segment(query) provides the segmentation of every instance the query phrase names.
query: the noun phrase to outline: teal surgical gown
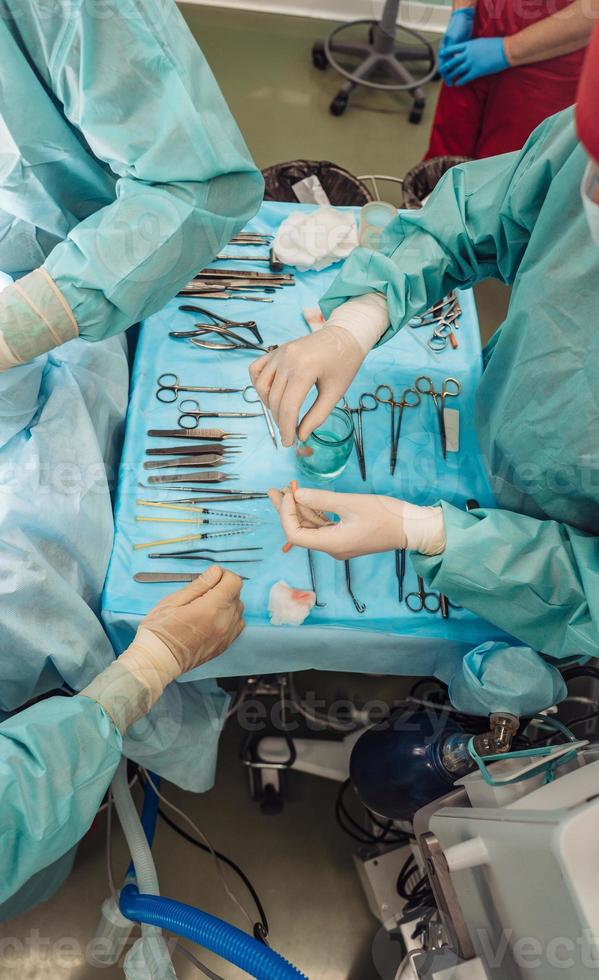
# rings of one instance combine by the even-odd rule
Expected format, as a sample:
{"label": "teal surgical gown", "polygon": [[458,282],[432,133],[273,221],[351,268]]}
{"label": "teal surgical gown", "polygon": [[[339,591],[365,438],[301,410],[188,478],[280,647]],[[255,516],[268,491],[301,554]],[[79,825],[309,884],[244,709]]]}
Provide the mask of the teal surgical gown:
{"label": "teal surgical gown", "polygon": [[[110,490],[126,404],[128,377],[122,338],[112,337],[159,308],[251,218],[261,202],[263,184],[209,68],[172,0],[0,0],[0,269],[16,278],[41,266],[58,287],[41,313],[60,312],[63,296],[84,340],[102,341],[92,346],[79,340],[0,375],[0,717],[15,713],[0,726],[0,837],[18,846],[0,850],[0,903],[37,870],[37,876],[0,913],[2,919],[51,894],[64,875],[65,864],[51,865],[82,837],[117,765],[121,738],[95,704],[79,699],[41,702],[32,709],[15,714],[24,702],[66,684],[80,690],[111,661],[113,653],[97,616],[112,536]],[[200,693],[182,696],[173,684],[162,700],[157,723],[145,718],[128,732],[128,754],[182,778],[191,756],[201,758],[210,784],[215,747],[205,750],[191,723],[204,724],[207,709]],[[0,317],[0,326],[23,336],[17,293],[9,288],[14,316]],[[212,681],[218,718],[227,704]]]}
{"label": "teal surgical gown", "polygon": [[[61,341],[72,335],[72,312],[81,336],[93,342],[116,334],[161,308],[254,215],[262,199],[263,183],[211,72],[173,0],[0,0],[0,270],[15,275],[41,267],[52,279],[69,306],[63,310],[44,279],[37,280],[34,308],[44,302],[52,331]],[[10,347],[24,361],[30,355],[23,334],[11,321],[22,319],[32,333],[47,327],[11,292],[11,311],[1,327]]]}
{"label": "teal surgical gown", "polygon": [[[86,696],[54,697],[33,706],[0,724],[0,905],[11,898],[11,914],[17,914],[45,896],[44,890],[51,882],[50,894],[56,887],[57,870],[46,881],[42,872],[71,851],[80,838],[89,828],[120,761],[122,744],[120,733],[102,707]],[[70,861],[66,861],[66,873],[70,870]],[[30,879],[35,888],[27,887]]]}
{"label": "teal surgical gown", "polygon": [[467,514],[443,502],[447,535],[447,547],[440,557],[413,556],[416,568],[436,590],[505,630],[526,646],[558,660],[599,655],[599,398],[596,375],[599,362],[599,251],[593,243],[584,217],[579,187],[587,158],[576,138],[570,109],[547,120],[534,132],[522,151],[458,166],[449,171],[421,211],[402,211],[391,225],[379,251],[355,250],[322,302],[325,314],[350,297],[376,290],[387,294],[392,333],[455,287],[467,287],[492,276],[514,286],[507,318],[486,352],[486,365],[477,397],[476,429],[498,506]]}

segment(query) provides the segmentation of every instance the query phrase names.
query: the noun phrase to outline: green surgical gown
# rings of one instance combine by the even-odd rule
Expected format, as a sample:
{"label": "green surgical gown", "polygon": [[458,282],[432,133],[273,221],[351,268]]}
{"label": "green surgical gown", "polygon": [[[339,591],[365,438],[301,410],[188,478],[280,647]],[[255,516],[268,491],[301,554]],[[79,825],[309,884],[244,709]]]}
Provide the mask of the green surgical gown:
{"label": "green surgical gown", "polygon": [[209,68],[173,0],[0,0],[0,269],[14,275],[41,267],[52,277],[75,316],[81,337],[97,341],[118,333],[159,309],[254,215],[262,199],[263,183]]}
{"label": "green surgical gown", "polygon": [[587,157],[576,139],[571,109],[542,123],[521,151],[454,167],[445,175],[422,211],[402,211],[390,226],[379,251],[355,250],[321,303],[326,314],[350,297],[377,290],[387,295],[391,324],[389,335],[454,288],[469,287],[491,276],[514,286],[507,318],[486,352],[486,365],[477,396],[476,429],[497,501],[497,508],[465,513],[444,502],[448,546],[440,557],[413,556],[416,568],[436,590],[512,634],[525,645],[557,659],[599,656],[599,398],[596,372],[599,365],[599,251],[593,243],[584,217],[579,188]]}

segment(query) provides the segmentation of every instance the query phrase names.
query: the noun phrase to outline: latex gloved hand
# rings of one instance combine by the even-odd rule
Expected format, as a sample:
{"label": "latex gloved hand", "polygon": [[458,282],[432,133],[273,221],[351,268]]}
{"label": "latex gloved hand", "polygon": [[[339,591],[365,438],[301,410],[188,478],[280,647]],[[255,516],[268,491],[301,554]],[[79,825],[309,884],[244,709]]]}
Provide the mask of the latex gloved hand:
{"label": "latex gloved hand", "polygon": [[[252,382],[264,404],[269,407],[279,428],[283,446],[291,446],[297,430],[300,440],[305,440],[317,427],[323,423],[346,392],[368,352],[383,334],[389,324],[386,300],[379,294],[369,294],[349,301],[336,309],[323,328],[312,334],[289,342],[252,363],[249,370]],[[299,412],[310,390],[315,384],[318,394],[316,400],[298,425]]]}
{"label": "latex gloved hand", "polygon": [[450,19],[439,49],[441,53],[448,46],[468,41],[471,39],[473,33],[475,14],[476,12],[474,7],[462,7],[452,12]]}
{"label": "latex gloved hand", "polygon": [[444,81],[449,85],[463,86],[482,76],[497,73],[509,68],[509,63],[505,50],[505,39],[500,37],[492,38],[479,38],[461,43],[449,45],[440,52],[439,71]]}
{"label": "latex gloved hand", "polygon": [[243,631],[243,605],[240,599],[242,580],[231,572],[212,566],[189,585],[161,601],[142,622],[130,647],[80,693],[101,703],[122,733],[141,716],[147,713],[163,692],[166,686],[182,674],[212,659],[225,651]]}
{"label": "latex gloved hand", "polygon": [[[337,559],[344,560],[367,554],[403,549],[415,550],[427,555],[438,555],[444,550],[446,542],[443,513],[441,507],[422,507],[394,498],[378,495],[337,493],[299,487],[294,493],[271,491],[269,496],[280,515],[282,525],[288,540],[292,544],[327,553]],[[340,516],[337,523],[326,516],[330,513]]]}

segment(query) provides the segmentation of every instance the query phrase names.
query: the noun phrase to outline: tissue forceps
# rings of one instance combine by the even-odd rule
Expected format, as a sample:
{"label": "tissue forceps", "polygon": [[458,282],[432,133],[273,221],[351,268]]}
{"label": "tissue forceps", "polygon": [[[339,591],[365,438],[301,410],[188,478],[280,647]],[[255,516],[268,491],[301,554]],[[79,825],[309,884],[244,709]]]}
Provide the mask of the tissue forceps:
{"label": "tissue forceps", "polygon": [[243,389],[239,388],[188,386],[182,385],[178,377],[173,373],[163,373],[157,380],[158,387],[156,395],[158,401],[169,404],[176,402],[179,392],[206,393],[216,394],[217,393],[240,393]]}
{"label": "tissue forceps", "polygon": [[437,412],[443,458],[446,459],[447,453],[447,443],[445,422],[444,415],[444,402],[447,397],[457,397],[461,390],[461,383],[456,379],[451,377],[447,378],[443,381],[441,391],[436,391],[433,380],[427,376],[421,376],[416,379],[415,386],[416,390],[421,394],[426,394],[432,397]]}
{"label": "tissue forceps", "polygon": [[[396,466],[399,441],[404,409],[417,407],[421,401],[420,393],[411,387],[404,388],[399,400],[395,399],[394,391],[389,385],[381,384],[376,388],[374,396],[380,404],[386,404],[390,406],[390,475],[394,474]],[[397,414],[395,409],[399,410]]]}
{"label": "tissue forceps", "polygon": [[180,403],[181,414],[178,421],[180,428],[188,430],[192,430],[197,429],[202,418],[246,418],[263,417],[263,412],[254,413],[240,412],[225,412],[201,411],[199,402],[193,399],[184,399]]}
{"label": "tissue forceps", "polygon": [[[342,404],[351,417],[354,431],[354,443],[356,450],[362,480],[366,482],[366,466],[363,427],[363,413],[377,410],[379,402],[373,393],[366,392],[361,394],[356,408],[351,408],[346,399],[343,399]],[[354,422],[354,415],[356,419]]]}
{"label": "tissue forceps", "polygon": [[[260,404],[265,422],[271,439],[276,450],[278,450],[275,427],[271,412],[269,408],[265,404],[260,397],[254,386],[250,385],[243,389],[243,399],[249,404]],[[254,392],[256,397],[250,397],[250,392]]]}

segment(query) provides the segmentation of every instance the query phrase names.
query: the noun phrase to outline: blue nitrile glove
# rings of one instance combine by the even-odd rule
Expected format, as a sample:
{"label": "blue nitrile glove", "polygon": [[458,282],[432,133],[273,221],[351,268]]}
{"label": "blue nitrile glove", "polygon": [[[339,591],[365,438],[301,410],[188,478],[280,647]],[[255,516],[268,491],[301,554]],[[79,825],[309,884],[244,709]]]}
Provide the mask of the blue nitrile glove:
{"label": "blue nitrile glove", "polygon": [[465,7],[453,11],[439,49],[440,52],[449,46],[468,41],[472,37],[475,15],[475,7]]}
{"label": "blue nitrile glove", "polygon": [[508,68],[509,64],[505,53],[504,38],[500,37],[492,38],[479,38],[462,43],[449,45],[440,52],[439,65],[439,71],[446,84],[461,86],[469,83],[482,76],[500,72]]}

